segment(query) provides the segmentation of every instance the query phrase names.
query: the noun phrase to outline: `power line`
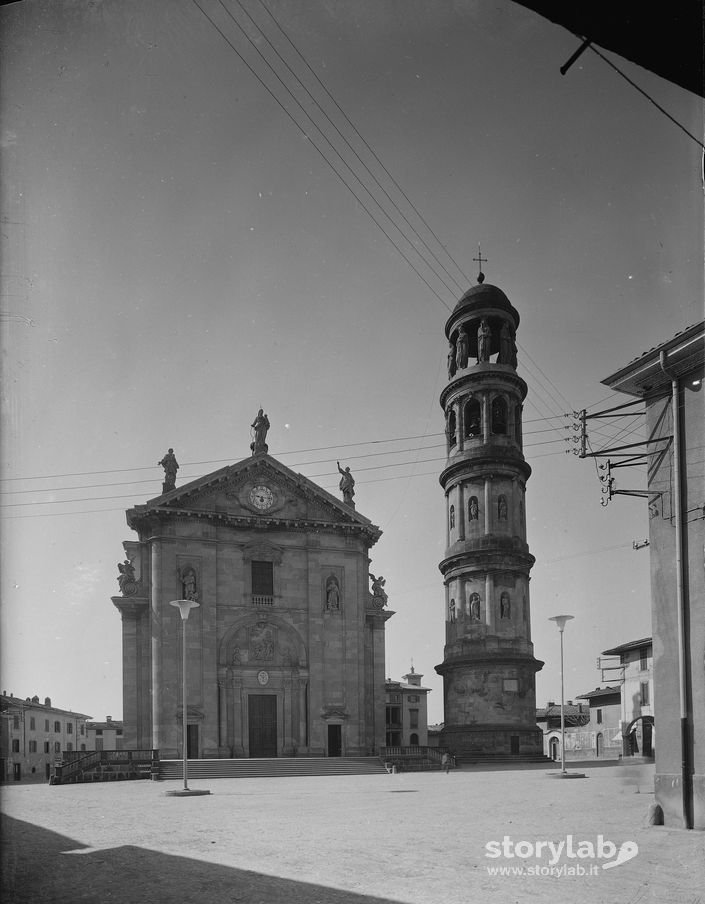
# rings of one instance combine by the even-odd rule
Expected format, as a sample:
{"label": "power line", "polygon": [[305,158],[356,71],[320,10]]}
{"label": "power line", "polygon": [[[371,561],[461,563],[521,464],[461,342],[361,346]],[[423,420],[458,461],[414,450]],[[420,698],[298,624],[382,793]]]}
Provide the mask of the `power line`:
{"label": "power line", "polygon": [[[55,517],[82,514],[91,514],[115,512],[125,512],[124,508],[112,508],[97,509],[61,512],[50,512],[20,515],[21,514],[0,514],[1,519],[20,519]],[[438,470],[407,475],[372,478],[356,481],[362,486],[374,483],[413,479],[424,477],[438,476]],[[535,454],[530,457],[532,461],[549,456],[564,455],[567,450]],[[134,494],[129,496],[115,496],[103,497],[103,499],[122,498],[134,498]],[[73,500],[61,500],[66,504],[70,504]],[[421,462],[408,462],[407,465],[414,465]],[[99,501],[98,497],[84,501]],[[34,505],[42,505],[47,503],[30,503]],[[332,484],[329,491],[335,488]]]}
{"label": "power line", "polygon": [[[110,499],[135,498],[133,494],[91,497],[67,500],[53,500],[12,503],[3,503],[0,508],[21,507],[40,505],[52,505],[91,501],[102,501]],[[395,462],[367,467],[357,468],[356,473],[406,466],[411,464],[420,463],[442,462],[447,460],[446,456],[427,459],[422,459],[415,462]],[[357,457],[361,458],[387,454],[401,454],[410,453],[414,451],[430,450],[441,446],[434,446],[430,447],[419,447],[419,449],[396,450],[385,453],[371,453]],[[525,445],[525,448],[552,444],[566,440],[562,439],[555,440],[547,440]],[[303,462],[292,465],[292,467],[304,467],[328,462],[324,461]],[[313,479],[330,476],[332,472],[328,471],[320,474],[309,475],[307,479]],[[197,477],[188,480],[201,479]],[[47,489],[43,492],[53,492]]]}
{"label": "power line", "polygon": [[[451,308],[429,283],[399,246],[393,239],[333,163],[320,148],[316,142],[246,60],[227,36],[196,0],[191,0],[226,42],[241,61],[281,108],[301,133],[355,198],[375,224],[436,298],[449,312]],[[295,102],[369,195],[405,239],[429,267],[428,263],[379,204],[371,193],[352,170],[304,109],[298,100],[283,82],[274,69],[266,63]],[[250,39],[238,23],[236,23],[249,41]]]}
{"label": "power line", "polygon": [[467,281],[467,277],[463,270],[448,251],[416,206],[407,195],[391,173],[336,100],[318,75],[292,40],[263,0],[259,0],[260,5],[266,11],[286,40],[291,46],[324,91],[369,152],[389,178],[393,184],[410,206],[423,224],[458,271],[463,279]]}
{"label": "power line", "polygon": [[[277,453],[277,458],[287,456],[351,448],[358,446],[368,446],[444,436],[443,431],[431,434],[420,434],[359,441],[348,443],[335,444],[327,446],[284,451]],[[154,470],[158,465],[127,468],[116,468],[104,470],[71,472],[60,474],[38,475],[0,478],[4,481],[11,481],[66,478],[71,477],[93,476],[102,474],[123,473],[148,470]],[[233,463],[233,458],[183,462],[184,467],[219,464],[224,463]],[[562,415],[549,418],[540,418],[532,419],[522,422],[526,424],[543,422],[550,419],[566,416]],[[530,435],[531,431],[525,435]]]}
{"label": "power line", "polygon": [[[462,292],[463,288],[442,262],[420,234],[372,171],[311,92],[299,76],[282,56],[262,28],[239,0],[234,1],[262,36],[275,55],[304,90],[310,99],[332,127],[375,183],[419,240],[449,278],[456,286],[458,291]],[[270,65],[257,46],[249,38],[244,30],[224,4],[223,0],[219,0],[220,4],[235,23],[248,38],[266,64]],[[329,92],[317,79],[327,94],[335,104],[348,123],[351,122]],[[299,56],[311,72],[314,72],[301,53],[297,50]],[[269,14],[286,37],[285,33],[270,12]],[[435,275],[440,279],[434,269]]]}

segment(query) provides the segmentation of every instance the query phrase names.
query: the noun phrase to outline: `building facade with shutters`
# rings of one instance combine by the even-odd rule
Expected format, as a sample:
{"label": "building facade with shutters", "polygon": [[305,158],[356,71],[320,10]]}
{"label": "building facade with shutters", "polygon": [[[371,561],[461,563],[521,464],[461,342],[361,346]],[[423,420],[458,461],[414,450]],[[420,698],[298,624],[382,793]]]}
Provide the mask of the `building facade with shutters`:
{"label": "building facade with shutters", "polygon": [[45,697],[43,704],[38,696],[23,699],[3,692],[0,698],[0,779],[5,782],[19,781],[30,782],[43,782],[49,779],[53,766],[61,761],[63,752],[87,750],[87,738],[86,723],[90,716],[53,706],[50,697]]}
{"label": "building facade with shutters", "polygon": [[[182,756],[182,718],[187,718],[188,757],[371,756],[385,743],[385,625],[390,615],[381,577],[370,590],[370,550],[382,532],[354,508],[351,485],[346,484],[344,502],[275,460],[260,441],[250,457],[180,487],[169,488],[160,496],[127,512],[127,522],[138,538],[124,543],[127,558],[120,577],[121,595],[112,598],[122,617],[124,747],[159,749],[161,758]],[[186,629],[188,702],[185,717],[182,708],[182,630]],[[170,601],[188,599],[198,603],[184,623]]]}
{"label": "building facade with shutters", "polygon": [[431,689],[421,686],[423,675],[415,672],[412,665],[409,672],[400,682],[388,678],[385,685],[386,695],[386,747],[428,747],[427,696]]}

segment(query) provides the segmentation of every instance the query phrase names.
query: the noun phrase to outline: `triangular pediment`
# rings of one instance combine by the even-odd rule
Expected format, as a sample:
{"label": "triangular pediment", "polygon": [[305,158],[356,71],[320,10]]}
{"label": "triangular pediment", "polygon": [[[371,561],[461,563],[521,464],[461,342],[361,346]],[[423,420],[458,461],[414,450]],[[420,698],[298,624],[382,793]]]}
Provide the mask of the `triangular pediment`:
{"label": "triangular pediment", "polygon": [[344,526],[361,529],[372,534],[375,541],[380,533],[378,528],[348,505],[304,476],[293,471],[268,454],[258,454],[189,482],[127,511],[128,523],[135,528],[142,519],[160,515],[177,514],[237,523],[260,523],[264,526],[283,522],[289,525]]}

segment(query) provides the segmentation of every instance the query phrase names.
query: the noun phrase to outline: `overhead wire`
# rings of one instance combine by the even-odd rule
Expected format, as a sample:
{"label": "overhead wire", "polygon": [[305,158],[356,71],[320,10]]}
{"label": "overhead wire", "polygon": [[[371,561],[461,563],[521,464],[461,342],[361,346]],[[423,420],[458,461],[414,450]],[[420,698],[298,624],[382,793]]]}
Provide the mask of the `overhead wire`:
{"label": "overhead wire", "polygon": [[[277,96],[234,45],[230,39],[201,6],[197,0],[191,0],[221,36],[241,61],[275,101],[359,203],[370,218],[441,304],[450,312],[451,308],[426,279],[394,240],[336,166],[321,149],[317,143],[286,106]],[[265,59],[255,44],[235,19],[231,16],[242,32],[290,96],[320,134],[387,218],[429,268],[433,270],[414,245],[392,219],[318,126],[278,74]],[[447,290],[452,293],[448,286],[440,279]]]}
{"label": "overhead wire", "polygon": [[[303,89],[315,105],[375,183],[402,218],[447,276],[455,285],[457,291],[461,292],[465,289],[454,277],[421,235],[388,192],[348,139],[341,131],[331,117],[311,92],[301,78],[292,68],[279,52],[274,44],[269,38],[265,32],[239,0],[233,0],[258,31],[264,40],[287,70]],[[225,5],[223,0],[219,0],[220,4],[242,31],[246,33]],[[357,134],[361,134],[354,127],[340,106],[334,101],[338,109]],[[248,38],[267,65],[270,65],[258,47]],[[296,51],[311,73],[313,71],[301,53]],[[333,97],[319,79],[318,80],[329,98]],[[284,35],[285,34],[274,18],[270,15]],[[453,291],[446,285],[450,292]]]}
{"label": "overhead wire", "polygon": [[[51,500],[9,503],[1,503],[0,508],[12,508],[36,505],[50,505],[90,501],[103,501],[107,499],[135,498],[133,494],[99,497],[91,497],[68,500]],[[431,451],[442,446],[427,446],[403,450],[393,450],[389,452],[375,453],[367,453],[356,458],[378,457],[383,455],[398,454],[409,454],[416,451]],[[356,474],[373,470],[382,470],[388,468],[403,467],[416,462],[400,461],[360,468],[356,468]],[[325,464],[328,460],[315,460],[306,462],[295,463],[290,467],[308,467],[319,464]],[[536,443],[526,444],[524,448],[529,448],[551,444],[562,441],[558,439],[540,441]],[[446,460],[446,456],[427,459],[417,459],[417,463],[441,462]],[[308,479],[329,476],[332,472],[328,471],[321,474],[308,475]],[[47,489],[38,490],[37,492],[60,492],[61,488],[53,490]],[[203,475],[186,478],[188,481],[199,480]],[[65,492],[71,489],[86,489],[90,487],[79,487],[75,488],[63,488]],[[134,483],[144,483],[149,481],[138,481]],[[99,483],[98,487],[104,486]]]}

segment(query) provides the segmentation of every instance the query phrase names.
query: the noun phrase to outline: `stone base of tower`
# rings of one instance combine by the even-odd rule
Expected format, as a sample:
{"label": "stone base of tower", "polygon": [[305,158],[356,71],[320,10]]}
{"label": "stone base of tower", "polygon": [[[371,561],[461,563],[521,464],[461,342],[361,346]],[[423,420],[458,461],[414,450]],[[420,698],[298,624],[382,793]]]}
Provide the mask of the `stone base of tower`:
{"label": "stone base of tower", "polygon": [[475,759],[482,758],[517,756],[521,758],[543,756],[543,734],[536,725],[485,725],[444,727],[440,735],[440,746],[449,749],[459,762],[471,762]]}

